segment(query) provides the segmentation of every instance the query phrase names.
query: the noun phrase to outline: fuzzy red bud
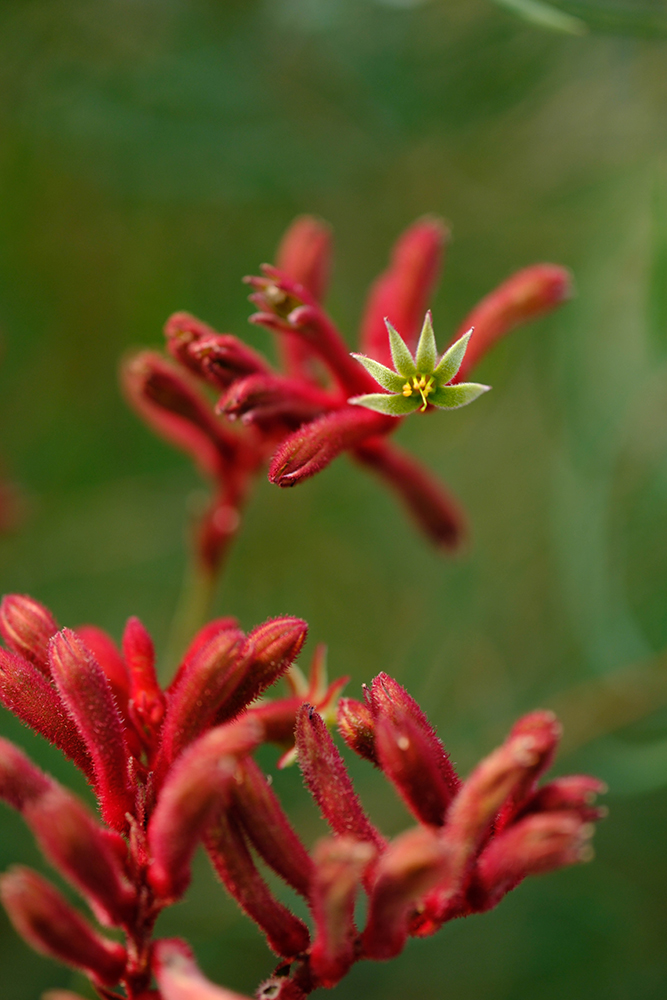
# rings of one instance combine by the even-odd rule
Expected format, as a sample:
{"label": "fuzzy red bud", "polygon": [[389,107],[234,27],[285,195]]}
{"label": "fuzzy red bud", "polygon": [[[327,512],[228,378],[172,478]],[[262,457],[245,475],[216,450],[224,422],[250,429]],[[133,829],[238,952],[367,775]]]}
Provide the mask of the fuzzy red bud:
{"label": "fuzzy red bud", "polygon": [[0,605],[0,634],[9,648],[35,665],[44,675],[49,676],[48,646],[50,638],[58,631],[58,625],[54,617],[46,607],[27,595],[12,594],[4,596]]}

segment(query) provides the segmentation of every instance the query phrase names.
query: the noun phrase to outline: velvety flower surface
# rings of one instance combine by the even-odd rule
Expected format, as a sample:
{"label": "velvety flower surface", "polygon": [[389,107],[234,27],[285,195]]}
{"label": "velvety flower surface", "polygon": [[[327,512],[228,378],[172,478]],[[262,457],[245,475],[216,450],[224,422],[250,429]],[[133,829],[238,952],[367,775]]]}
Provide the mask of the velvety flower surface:
{"label": "velvety flower surface", "polygon": [[[281,960],[278,974],[260,986],[257,997],[301,1000],[316,988],[334,986],[357,960],[384,960],[399,954],[410,937],[431,934],[449,920],[491,908],[526,877],[591,859],[594,824],[603,814],[593,800],[605,787],[591,776],[573,775],[539,785],[556,752],[561,727],[551,712],[533,712],[518,721],[505,741],[463,781],[421,708],[395,680],[381,673],[364,692],[364,701],[337,698],[344,680],[327,683],[323,648],[317,649],[308,681],[294,664],[306,636],[306,623],[288,616],[267,621],[245,636],[232,618],[217,619],[196,635],[171,683],[164,691],[156,680],[153,643],[138,618],[129,619],[120,651],[108,635],[91,626],[61,631],[50,611],[31,598],[11,594],[0,605],[0,632],[8,648],[0,650],[0,700],[27,724],[68,753],[90,782],[99,804],[101,820],[10,742],[0,739],[0,799],[21,813],[47,860],[81,896],[100,925],[121,929],[125,943],[109,939],[40,875],[20,866],[0,877],[0,897],[16,930],[38,951],[86,973],[101,997],[111,1000],[119,983],[130,1000],[240,1000],[204,978],[184,941],[152,941],[156,916],[187,891],[194,851],[201,841],[220,880]],[[308,849],[251,753],[265,741],[294,747],[305,783],[332,833]],[[324,718],[337,719],[344,742],[384,773],[417,821],[415,826],[388,840],[366,814]],[[307,902],[309,923],[292,913],[267,884],[256,863],[256,855]],[[287,698],[256,701],[281,675],[290,679]],[[368,897],[364,925],[357,926],[355,903],[360,892]]]}

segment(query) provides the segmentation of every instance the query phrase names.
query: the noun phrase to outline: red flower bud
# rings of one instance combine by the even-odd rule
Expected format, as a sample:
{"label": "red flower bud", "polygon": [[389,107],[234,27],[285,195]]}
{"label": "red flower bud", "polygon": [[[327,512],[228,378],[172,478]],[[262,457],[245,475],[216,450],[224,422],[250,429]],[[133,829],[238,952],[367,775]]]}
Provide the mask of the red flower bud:
{"label": "red flower bud", "polygon": [[417,526],[436,547],[447,550],[454,550],[462,544],[466,535],[466,519],[459,505],[440,482],[414,458],[385,439],[377,437],[366,441],[354,449],[353,456],[363,465],[370,469],[385,483],[391,487],[414,520]]}
{"label": "red flower bud", "polygon": [[160,749],[155,765],[156,778],[159,782],[171,764],[185,748],[212,724],[218,710],[229,690],[228,677],[233,665],[238,658],[239,644],[244,634],[236,628],[228,628],[220,631],[194,653],[189,653],[177,681],[170,692],[170,699],[162,729]]}
{"label": "red flower bud", "polygon": [[152,954],[153,971],[160,990],[160,997],[164,1000],[250,1000],[232,991],[214,984],[205,978],[197,966],[190,948],[186,943],[178,939],[163,939],[156,942]]}
{"label": "red flower bud", "polygon": [[103,816],[108,823],[117,830],[125,830],[127,823],[126,814],[133,811],[134,800],[128,778],[127,768],[128,754],[123,725],[106,676],[90,652],[74,632],[65,628],[51,640],[49,649],[52,674],[61,697],[85,743],[93,763],[96,786]]}
{"label": "red flower bud", "polygon": [[384,364],[392,364],[385,321],[386,317],[398,329],[409,346],[415,346],[429,299],[435,287],[449,233],[442,221],[435,218],[425,217],[408,228],[395,244],[389,268],[375,281],[370,290],[362,322],[360,343],[362,352]]}
{"label": "red flower bud", "polygon": [[291,959],[306,951],[309,945],[309,935],[307,927],[274,897],[258,872],[250,853],[242,830],[234,814],[222,809],[205,834],[204,842],[215,870],[230,893],[247,915],[256,922],[267,938],[268,945],[278,954]]}
{"label": "red flower bud", "polygon": [[233,335],[215,335],[200,339],[191,345],[188,352],[193,364],[198,365],[202,376],[218,390],[225,390],[236,380],[252,376],[271,376],[271,368],[263,357]]}
{"label": "red flower bud", "polygon": [[317,301],[321,301],[326,293],[331,265],[332,239],[330,225],[312,216],[304,215],[296,218],[284,234],[277,252],[276,259],[277,268],[294,281],[304,286]]}
{"label": "red flower bud", "polygon": [[255,761],[248,757],[239,764],[232,787],[232,796],[235,814],[251,843],[267,864],[300,894],[307,898],[313,867],[310,857],[290,823],[268,781]]}
{"label": "red flower bud", "polygon": [[194,461],[204,475],[216,480],[225,474],[228,461],[232,458],[235,444],[219,422],[215,419],[208,403],[189,382],[183,373],[158,354],[146,351],[141,353],[125,364],[121,372],[124,389],[129,403],[149,425],[157,433],[171,444],[187,453]]}
{"label": "red flower bud", "polygon": [[291,616],[281,616],[267,621],[253,629],[246,638],[240,649],[238,657],[232,665],[226,680],[226,694],[216,717],[218,724],[234,717],[261,695],[270,686],[283,676],[299,654],[307,636],[308,626],[305,621]]}
{"label": "red flower bud", "polygon": [[104,923],[125,923],[132,914],[134,894],[125,878],[120,858],[125,849],[123,841],[116,835],[98,825],[77,798],[39,770],[23,753],[7,741],[0,739],[0,796],[21,813],[34,834],[43,853],[89,901],[99,919]]}
{"label": "red flower bud", "polygon": [[0,798],[17,810],[21,811],[28,802],[44,794],[51,786],[51,780],[38,768],[31,762],[27,756],[9,741],[0,737]]}
{"label": "red flower bud", "polygon": [[354,919],[355,898],[365,870],[376,855],[372,844],[344,837],[321,840],[315,847],[314,856],[315,867],[311,888],[311,905],[316,926],[316,936],[310,952],[310,966],[315,977],[324,987],[333,987],[347,973],[355,958],[354,950],[356,934]]}
{"label": "red flower bud", "polygon": [[541,788],[527,800],[519,816],[534,813],[568,810],[577,814],[582,821],[591,822],[605,817],[607,812],[605,807],[595,807],[597,794],[604,794],[607,790],[605,783],[588,775],[572,775],[558,778]]}
{"label": "red flower bud", "polygon": [[199,651],[221,632],[239,628],[238,619],[229,616],[214,619],[201,628],[192,639],[174,676],[167,688],[167,693],[171,694],[177,687],[184,673],[188,668],[193,659],[198,655]]}
{"label": "red flower bud", "polygon": [[287,429],[292,430],[328,411],[339,403],[332,396],[321,389],[304,381],[271,374],[255,374],[234,382],[220,400],[216,408],[217,412],[224,413],[230,421],[240,419],[245,424],[254,424],[268,432]]}
{"label": "red flower bud", "polygon": [[488,295],[468,314],[453,339],[452,343],[469,330],[474,328],[464,359],[453,382],[467,381],[469,374],[482,357],[499,339],[518,325],[546,314],[571,297],[572,293],[572,277],[567,269],[551,264],[538,264],[526,268],[514,274]]}
{"label": "red flower bud", "polygon": [[304,704],[297,715],[296,742],[298,753],[298,761],[306,784],[328,824],[336,834],[372,843],[380,852],[386,847],[384,839],[364,813],[342,759],[321,717],[311,706]]}
{"label": "red flower bud", "polygon": [[[397,750],[406,755],[402,768],[409,768],[408,759],[421,751],[425,760],[425,767],[429,767],[433,774],[433,782],[438,791],[433,793],[437,796],[437,806],[434,813],[439,813],[441,801],[448,803],[461,787],[461,782],[441,742],[420,706],[396,680],[382,671],[373,681],[368,696],[376,724],[383,718],[391,722],[393,727],[400,729],[409,719],[412,724],[413,749],[397,746]],[[401,793],[408,795],[408,783]],[[400,738],[400,733],[395,733],[396,739]],[[393,760],[397,751],[392,751]]]}
{"label": "red flower bud", "polygon": [[121,944],[106,940],[96,933],[49,882],[28,868],[15,867],[0,878],[0,896],[15,929],[37,951],[84,971],[99,983],[112,987],[121,977],[126,965],[126,952]]}
{"label": "red flower bud", "polygon": [[35,665],[20,656],[0,650],[0,702],[25,723],[56,746],[79,767],[90,781],[94,783],[93,764],[85,744],[72,720],[68,715],[57,691]]}
{"label": "red flower bud", "polygon": [[475,909],[488,909],[497,904],[504,895],[526,876],[547,872],[572,864],[592,860],[593,853],[590,841],[594,833],[594,824],[584,821],[573,811],[556,811],[530,815],[514,824],[492,840],[482,853],[477,863],[476,882],[471,891],[476,903]]}
{"label": "red flower bud", "polygon": [[448,875],[452,862],[452,856],[448,845],[429,828],[419,827],[408,831],[392,841],[378,862],[375,881],[370,900],[367,924],[362,940],[365,954],[369,958],[382,960],[394,957],[403,949],[408,933],[408,923],[410,912],[429,889]]}
{"label": "red flower bud", "polygon": [[351,698],[342,698],[338,704],[337,715],[337,722],[339,731],[347,746],[360,756],[379,767],[375,744],[375,724],[372,712],[368,706],[363,703]]}
{"label": "red flower bud", "polygon": [[505,819],[511,817],[531,789],[536,779],[551,762],[560,734],[560,726],[552,712],[534,712],[522,718],[513,728],[506,742],[481,762],[464,784],[450,807],[444,834],[450,841],[464,845],[471,852],[481,841],[503,806]]}
{"label": "red flower bud", "polygon": [[151,637],[138,618],[133,617],[128,620],[123,637],[123,650],[130,676],[130,695],[129,710],[138,732],[145,738],[148,746],[153,746],[163,718],[165,709],[165,698],[157,680],[155,669],[155,652]]}
{"label": "red flower bud", "polygon": [[4,596],[0,605],[0,634],[9,648],[35,665],[44,675],[49,676],[48,647],[49,640],[58,630],[58,625],[50,611],[44,606],[27,595],[12,594]]}
{"label": "red flower bud", "polygon": [[114,641],[109,634],[99,627],[92,625],[83,625],[76,628],[75,632],[84,644],[91,652],[106,676],[123,717],[127,717],[130,682],[128,668]]}
{"label": "red flower bud", "polygon": [[228,798],[230,782],[237,765],[237,758],[251,751],[262,741],[262,729],[254,719],[245,717],[235,722],[215,728],[202,736],[184,752],[171,770],[160,793],[157,804],[148,828],[148,838],[154,859],[150,872],[150,881],[157,893],[164,899],[176,899],[185,891],[189,883],[191,858],[205,826],[211,816]]}
{"label": "red flower bud", "polygon": [[360,407],[346,406],[304,425],[284,441],[276,451],[269,468],[269,481],[281,487],[293,486],[321,471],[343,451],[361,445],[367,438],[387,433],[395,429],[396,419]]}

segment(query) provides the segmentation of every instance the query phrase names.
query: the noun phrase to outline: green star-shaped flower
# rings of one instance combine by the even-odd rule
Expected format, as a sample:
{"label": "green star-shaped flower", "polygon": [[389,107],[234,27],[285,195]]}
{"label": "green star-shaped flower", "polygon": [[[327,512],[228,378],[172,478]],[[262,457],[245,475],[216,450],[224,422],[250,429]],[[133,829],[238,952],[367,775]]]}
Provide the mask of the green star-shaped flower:
{"label": "green star-shaped flower", "polygon": [[441,409],[453,409],[469,404],[491,387],[477,383],[461,383],[449,385],[461,366],[472,330],[468,331],[449,348],[438,362],[430,310],[426,315],[414,358],[401,336],[386,319],[386,323],[395,372],[366,355],[351,354],[387,392],[366,394],[348,399],[349,403],[366,407],[387,415],[399,417],[418,410],[424,412],[429,404]]}

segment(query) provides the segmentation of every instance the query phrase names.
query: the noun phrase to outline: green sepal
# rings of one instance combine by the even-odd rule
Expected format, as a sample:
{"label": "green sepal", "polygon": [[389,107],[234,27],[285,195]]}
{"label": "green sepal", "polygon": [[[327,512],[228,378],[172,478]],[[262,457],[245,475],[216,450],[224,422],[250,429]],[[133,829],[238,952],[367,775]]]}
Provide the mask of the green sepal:
{"label": "green sepal", "polygon": [[447,385],[438,388],[427,397],[427,402],[441,409],[449,409],[458,408],[467,405],[489,390],[491,386],[475,383],[461,383],[453,385]]}
{"label": "green sepal", "polygon": [[403,416],[416,410],[423,403],[419,395],[407,397],[395,394],[374,393],[359,396],[348,399],[348,403],[365,407],[383,414],[395,417]]}
{"label": "green sepal", "polygon": [[415,360],[415,364],[418,372],[428,376],[432,373],[435,367],[437,359],[437,348],[433,329],[431,313],[429,309],[426,314],[416,351]]}
{"label": "green sepal", "polygon": [[434,379],[437,385],[442,386],[446,385],[457,373],[461,365],[471,336],[473,331],[471,329],[454,343],[444,354],[433,373]]}
{"label": "green sepal", "polygon": [[398,373],[406,378],[414,376],[417,372],[412,355],[399,333],[395,329],[386,318],[385,323],[389,338],[391,353],[395,368]]}
{"label": "green sepal", "polygon": [[405,382],[405,378],[371,358],[361,354],[352,353],[351,357],[355,358],[382,387],[393,393],[401,392]]}

